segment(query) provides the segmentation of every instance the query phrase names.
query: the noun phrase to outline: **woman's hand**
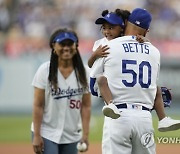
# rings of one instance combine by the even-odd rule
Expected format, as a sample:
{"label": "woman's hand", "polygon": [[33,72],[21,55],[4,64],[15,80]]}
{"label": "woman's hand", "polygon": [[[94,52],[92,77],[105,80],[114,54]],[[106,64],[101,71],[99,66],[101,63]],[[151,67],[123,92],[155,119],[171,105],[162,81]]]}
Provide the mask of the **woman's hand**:
{"label": "woman's hand", "polygon": [[41,136],[34,136],[33,139],[33,149],[35,153],[36,154],[43,154],[44,148],[44,144],[43,140]]}

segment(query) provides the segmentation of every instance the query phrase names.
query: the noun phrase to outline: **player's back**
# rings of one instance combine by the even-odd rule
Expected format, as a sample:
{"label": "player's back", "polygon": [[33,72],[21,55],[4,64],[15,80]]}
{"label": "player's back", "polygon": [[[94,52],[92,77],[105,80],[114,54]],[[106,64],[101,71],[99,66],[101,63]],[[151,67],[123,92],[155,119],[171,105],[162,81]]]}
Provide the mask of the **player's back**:
{"label": "player's back", "polygon": [[157,85],[156,84],[158,76],[160,64],[160,53],[152,44],[148,43],[138,43],[133,36],[126,36],[124,37],[118,38],[111,41],[107,44],[110,48],[110,53],[106,59],[105,57],[104,74],[107,78],[110,89],[113,95],[113,99],[118,102],[127,103],[140,103],[149,108],[152,108],[153,104],[155,98]]}

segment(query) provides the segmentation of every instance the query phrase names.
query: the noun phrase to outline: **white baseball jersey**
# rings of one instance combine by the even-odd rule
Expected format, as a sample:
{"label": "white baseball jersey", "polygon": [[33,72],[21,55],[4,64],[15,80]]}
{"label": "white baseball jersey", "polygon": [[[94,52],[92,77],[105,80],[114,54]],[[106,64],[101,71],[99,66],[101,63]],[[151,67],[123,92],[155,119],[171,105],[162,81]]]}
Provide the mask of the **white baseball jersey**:
{"label": "white baseball jersey", "polygon": [[135,36],[125,36],[123,37],[117,38],[107,42],[107,44],[110,48],[109,50],[110,54],[106,57],[97,59],[93,65],[90,75],[91,78],[96,78],[98,74],[104,73],[104,76],[107,78],[109,87],[112,93],[114,101],[120,103],[135,104],[139,104],[151,109],[154,104],[154,100],[156,95],[158,74],[159,74],[160,60],[160,54],[158,49],[154,47],[150,42],[142,43],[137,43]]}
{"label": "white baseball jersey", "polygon": [[[80,111],[82,100],[82,98],[83,94],[88,93],[88,90],[83,88],[81,85],[78,88],[78,85],[74,71],[70,74],[68,78],[64,78],[60,71],[58,71],[58,91],[54,92],[56,91],[51,87],[50,86],[48,79],[49,69],[49,62],[46,62],[40,66],[34,77],[32,84],[33,86],[41,89],[45,89],[45,104],[42,123],[41,126],[41,136],[52,141],[59,144],[70,143],[77,142],[81,137],[82,128],[81,123],[81,116]],[[33,132],[33,122],[31,128]]]}

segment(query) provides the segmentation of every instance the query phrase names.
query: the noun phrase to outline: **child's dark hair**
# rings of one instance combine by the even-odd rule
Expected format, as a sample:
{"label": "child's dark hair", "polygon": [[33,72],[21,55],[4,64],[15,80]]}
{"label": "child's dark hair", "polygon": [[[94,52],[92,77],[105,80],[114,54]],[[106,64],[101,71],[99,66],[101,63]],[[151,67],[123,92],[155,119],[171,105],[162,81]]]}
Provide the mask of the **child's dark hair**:
{"label": "child's dark hair", "polygon": [[51,36],[50,38],[49,45],[52,50],[51,53],[50,64],[48,80],[49,80],[51,86],[52,85],[56,90],[58,87],[58,78],[57,80],[58,74],[58,56],[54,51],[53,47],[54,39],[57,35],[63,32],[70,32],[74,34],[77,39],[76,48],[77,52],[76,53],[73,57],[72,59],[73,63],[73,65],[78,83],[80,82],[81,85],[85,88],[89,87],[88,86],[86,75],[86,73],[81,57],[79,53],[78,46],[78,39],[77,34],[73,31],[69,30],[65,28],[63,29],[59,29],[54,32]]}
{"label": "child's dark hair", "polygon": [[121,9],[117,9],[113,12],[115,13],[123,19],[124,23],[128,20],[130,13],[131,15],[130,11]]}
{"label": "child's dark hair", "polygon": [[103,17],[109,13],[109,11],[108,10],[104,10],[101,15],[103,16]]}
{"label": "child's dark hair", "polygon": [[[131,15],[130,11],[121,9],[117,9],[113,12],[109,12],[108,10],[104,10],[101,15],[104,17],[105,16],[110,13],[114,13],[121,18],[122,18],[123,21],[126,26],[126,21],[128,20],[130,13]],[[124,27],[120,35],[120,36],[124,36],[124,29],[125,31]]]}
{"label": "child's dark hair", "polygon": [[[121,9],[116,9],[114,12],[110,12],[112,13],[115,13],[116,14],[123,19],[124,23],[125,23],[128,18],[130,14],[130,11]],[[104,10],[101,15],[103,16],[103,17],[109,13],[110,13],[109,11],[108,10]]]}

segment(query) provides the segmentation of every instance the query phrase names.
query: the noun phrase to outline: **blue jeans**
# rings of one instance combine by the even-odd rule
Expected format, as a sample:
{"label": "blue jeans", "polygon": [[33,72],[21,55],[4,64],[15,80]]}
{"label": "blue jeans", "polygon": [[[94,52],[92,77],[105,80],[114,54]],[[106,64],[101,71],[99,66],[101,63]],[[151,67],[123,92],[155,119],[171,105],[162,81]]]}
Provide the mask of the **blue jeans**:
{"label": "blue jeans", "polygon": [[[78,154],[78,151],[76,147],[78,142],[65,144],[58,144],[49,140],[45,138],[43,138],[44,144],[44,150],[43,154]],[[32,136],[33,138],[33,134],[32,132]]]}

